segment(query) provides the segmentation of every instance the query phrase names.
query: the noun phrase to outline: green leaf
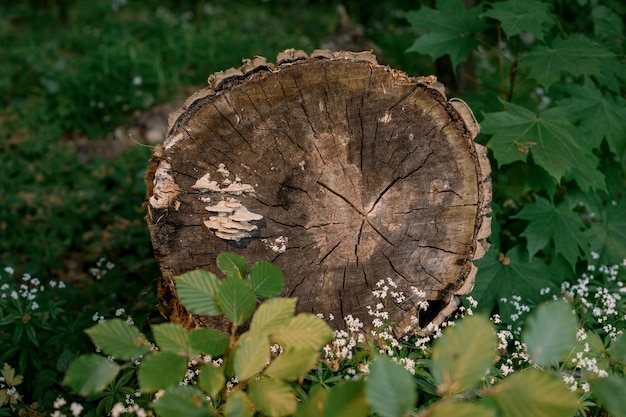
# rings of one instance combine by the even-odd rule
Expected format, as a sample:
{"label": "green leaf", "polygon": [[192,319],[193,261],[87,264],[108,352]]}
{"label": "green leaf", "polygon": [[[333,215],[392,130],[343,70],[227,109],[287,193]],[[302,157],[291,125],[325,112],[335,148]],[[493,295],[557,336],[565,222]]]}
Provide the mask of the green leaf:
{"label": "green leaf", "polygon": [[558,278],[551,275],[549,268],[542,259],[536,257],[529,260],[528,254],[520,246],[516,246],[505,255],[492,251],[488,252],[485,257],[475,262],[478,272],[472,295],[483,309],[490,310],[497,302],[500,306],[502,317],[511,309],[505,299],[510,299],[514,295],[519,296],[524,300],[531,302],[539,300],[540,288],[550,288],[553,294],[557,289],[553,282]]}
{"label": "green leaf", "polygon": [[623,400],[626,398],[626,378],[614,374],[604,378],[589,379],[589,383],[593,394],[598,399],[600,403],[606,406],[611,415],[616,416],[626,416],[626,401]]}
{"label": "green leaf", "polygon": [[576,343],[576,333],[578,329],[578,320],[570,304],[566,302],[549,302],[538,307],[530,314],[526,321],[526,327],[522,334],[522,341],[526,343],[527,349],[531,359],[537,364],[541,366],[546,365],[555,364],[564,358],[572,349]]}
{"label": "green leaf", "polygon": [[547,89],[555,82],[559,80],[563,72],[567,72],[575,76],[586,75],[601,76],[601,67],[615,58],[615,54],[581,34],[573,34],[566,39],[559,37],[555,38],[551,46],[536,46],[531,49],[529,54],[520,60],[520,68],[530,68],[529,78],[533,79]]}
{"label": "green leaf", "polygon": [[593,222],[585,234],[589,239],[592,250],[600,255],[599,262],[610,265],[622,262],[626,257],[626,216],[623,215],[626,211],[626,197],[620,200],[613,200],[608,203],[600,213],[596,212],[595,213],[599,220]]}
{"label": "green leaf", "polygon": [[226,380],[223,369],[212,365],[204,365],[200,371],[198,377],[198,384],[212,399],[216,398],[225,386]]}
{"label": "green leaf", "polygon": [[587,192],[589,188],[600,189],[605,189],[604,178],[597,170],[598,161],[591,151],[592,147],[586,140],[581,130],[566,120],[568,115],[563,108],[554,108],[543,111],[537,114],[523,107],[510,103],[506,103],[507,111],[485,114],[485,118],[481,125],[482,132],[492,135],[488,145],[493,151],[495,158],[500,165],[505,165],[517,161],[526,161],[528,155],[532,154],[535,163],[544,168],[558,183],[569,170],[575,169],[578,174],[576,179],[581,188]]}
{"label": "green leaf", "polygon": [[209,409],[209,405],[204,395],[201,391],[190,386],[178,386],[167,389],[163,395],[151,405],[160,417],[210,417],[215,415]]}
{"label": "green leaf", "polygon": [[506,34],[508,38],[527,32],[531,33],[541,40],[547,31],[555,25],[555,20],[551,12],[548,4],[535,0],[508,0],[499,2],[493,4],[491,9],[485,12],[483,16],[490,17],[500,21],[503,30]]}
{"label": "green leaf", "polygon": [[263,298],[267,297],[278,296],[283,290],[285,283],[285,279],[282,272],[278,266],[266,261],[259,261],[254,264],[250,270],[249,283],[256,297]]}
{"label": "green leaf", "polygon": [[218,278],[212,273],[202,270],[195,270],[184,274],[176,278],[176,291],[183,305],[191,312],[195,314],[212,315],[210,316],[218,315],[223,313],[217,303],[217,295],[220,282]]}
{"label": "green leaf", "polygon": [[[308,397],[298,408],[298,410],[294,417],[324,417],[324,404],[328,396],[328,391],[323,385],[314,385],[308,393]],[[332,414],[336,416],[341,414]]]}
{"label": "green leaf", "polygon": [[528,220],[529,224],[521,235],[527,238],[527,246],[531,257],[544,248],[550,241],[554,242],[555,252],[563,255],[573,269],[581,254],[581,249],[584,253],[588,251],[588,242],[582,230],[585,227],[580,218],[565,202],[555,206],[547,199],[537,197],[535,202],[526,205],[514,218]]}
{"label": "green leaf", "polygon": [[412,375],[401,365],[395,362],[390,358],[386,356],[378,356],[373,359],[368,377],[365,383],[365,391],[367,399],[373,410],[383,417],[401,417],[410,411],[414,406],[417,401],[417,393],[415,383]]}
{"label": "green leaf", "polygon": [[437,339],[433,347],[431,371],[439,392],[445,395],[449,395],[470,390],[476,386],[493,364],[496,355],[497,339],[492,325],[487,319],[478,315],[467,317],[461,320],[453,327],[446,328],[441,337]]}
{"label": "green leaf", "polygon": [[142,362],[138,371],[138,380],[140,388],[142,392],[154,392],[174,386],[179,385],[184,378],[187,368],[187,359],[174,353],[168,352],[159,352],[148,356]]}
{"label": "green leaf", "polygon": [[192,331],[189,336],[192,349],[214,357],[222,356],[228,348],[229,344],[229,338],[223,333],[215,329],[203,328],[199,328]]}
{"label": "green leaf", "polygon": [[152,326],[153,334],[157,345],[162,352],[170,352],[185,356],[192,356],[198,353],[192,347],[190,339],[190,332],[179,325],[172,323],[164,323]]}
{"label": "green leaf", "polygon": [[231,252],[223,252],[218,255],[217,260],[217,264],[218,266],[226,276],[232,276],[237,277],[244,280],[247,274],[247,263],[245,259],[241,256],[235,253]]}
{"label": "green leaf", "polygon": [[268,337],[264,334],[249,337],[235,350],[234,357],[234,372],[240,381],[244,381],[261,372],[265,367],[270,358],[270,347]]}
{"label": "green leaf", "polygon": [[461,402],[438,402],[428,409],[428,417],[448,417],[452,416],[457,417],[497,417],[496,411],[480,404],[465,401]]}
{"label": "green leaf", "polygon": [[488,392],[498,405],[503,417],[524,417],[531,416],[535,417],[574,416],[578,405],[578,397],[570,391],[561,379],[547,372],[529,368],[512,374],[499,383]]}
{"label": "green leaf", "polygon": [[150,351],[150,345],[145,336],[141,334],[137,328],[120,319],[109,319],[90,328],[85,331],[94,343],[100,347],[102,351],[106,354],[122,360],[129,360],[140,356]]}
{"label": "green leaf", "polygon": [[240,278],[233,276],[227,276],[221,283],[218,294],[218,300],[225,314],[230,321],[237,325],[243,324],[252,314],[256,306],[256,300],[253,292],[247,284]]}
{"label": "green leaf", "polygon": [[250,383],[248,390],[250,398],[253,402],[258,410],[270,417],[289,416],[294,414],[297,408],[297,399],[291,387],[286,383],[278,380],[268,379],[261,379]]}
{"label": "green leaf", "polygon": [[370,407],[365,394],[365,385],[364,381],[344,381],[332,387],[328,393],[324,409],[324,417],[345,416],[349,415],[353,417],[366,417],[369,413]]}
{"label": "green leaf", "polygon": [[611,357],[618,361],[622,362],[622,363],[626,364],[626,333],[623,333],[617,337],[613,343],[611,349]]}
{"label": "green leaf", "polygon": [[476,35],[489,26],[481,17],[482,7],[467,9],[461,0],[438,0],[435,9],[425,6],[416,11],[407,12],[405,16],[412,26],[429,31],[428,33],[421,35],[407,51],[429,55],[433,60],[448,54],[455,69],[459,62],[465,61],[472,50],[478,46]]}
{"label": "green leaf", "polygon": [[309,313],[301,313],[291,319],[285,327],[274,334],[272,338],[274,342],[280,344],[286,349],[291,347],[296,348],[306,348],[314,350],[320,349],[333,337],[333,332],[326,322],[314,315]]}
{"label": "green leaf", "polygon": [[22,375],[16,375],[15,369],[8,364],[9,363],[4,363],[3,367],[0,373],[4,379],[3,383],[4,382],[10,387],[14,387],[21,384],[24,378]]}
{"label": "green leaf", "polygon": [[81,355],[72,362],[61,384],[68,386],[80,395],[86,396],[98,393],[104,390],[106,386],[114,380],[120,369],[117,364],[101,356],[94,354],[89,354],[85,355]]}
{"label": "green leaf", "polygon": [[294,315],[297,299],[295,298],[273,298],[265,301],[258,307],[252,318],[250,326],[250,330],[256,332],[264,332],[269,334],[285,326]]}
{"label": "green leaf", "polygon": [[252,417],[254,414],[254,407],[252,403],[244,391],[240,390],[236,390],[229,394],[224,407],[224,417]]}
{"label": "green leaf", "polygon": [[569,84],[565,90],[571,97],[558,102],[567,112],[572,120],[579,123],[587,139],[593,147],[600,148],[602,140],[606,138],[612,152],[621,156],[626,148],[626,102],[622,97],[611,94],[602,93],[590,79],[586,78],[583,85]]}
{"label": "green leaf", "polygon": [[293,348],[286,350],[273,360],[264,373],[274,378],[278,378],[284,380],[295,380],[301,376],[307,374],[310,370],[314,368],[318,358],[318,351],[306,348],[298,349]]}

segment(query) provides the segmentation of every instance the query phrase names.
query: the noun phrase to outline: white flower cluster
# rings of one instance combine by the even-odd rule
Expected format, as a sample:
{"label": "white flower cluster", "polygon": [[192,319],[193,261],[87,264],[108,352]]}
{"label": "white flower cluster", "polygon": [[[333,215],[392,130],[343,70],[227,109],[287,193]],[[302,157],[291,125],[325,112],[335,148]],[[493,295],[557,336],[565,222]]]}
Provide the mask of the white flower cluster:
{"label": "white flower cluster", "polygon": [[[56,398],[53,404],[55,411],[51,413],[51,417],[68,417],[61,409],[66,408],[67,402],[65,398],[60,396]],[[69,407],[69,411],[73,417],[78,417],[84,408],[80,403],[72,402]]]}
{"label": "white flower cluster", "polygon": [[[3,278],[0,274],[0,299],[12,299],[16,301],[26,301],[25,310],[29,312],[33,312],[39,310],[40,306],[37,300],[40,295],[46,291],[46,287],[38,278],[34,277],[27,273],[22,274],[21,279],[14,278],[15,270],[11,267],[5,267],[4,270],[9,277],[8,282],[4,282]],[[49,288],[55,288],[64,289],[65,285],[62,281],[58,281],[51,280],[48,284]]]}

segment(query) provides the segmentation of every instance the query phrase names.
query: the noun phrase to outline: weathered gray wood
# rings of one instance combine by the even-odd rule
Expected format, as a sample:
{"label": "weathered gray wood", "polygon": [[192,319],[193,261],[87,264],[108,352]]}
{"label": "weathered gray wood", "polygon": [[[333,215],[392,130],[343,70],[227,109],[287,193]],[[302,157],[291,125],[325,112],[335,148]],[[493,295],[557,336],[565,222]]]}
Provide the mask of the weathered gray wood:
{"label": "weathered gray wood", "polygon": [[[390,278],[405,292],[413,285],[425,291],[434,304],[427,319],[439,322],[456,308],[458,296],[471,290],[476,272],[472,260],[484,255],[489,234],[490,170],[484,147],[472,142],[479,129],[464,102],[446,100],[443,86],[433,76],[412,78],[401,72],[379,65],[371,53],[315,51],[309,58],[303,51],[287,50],[277,57],[278,66],[259,58],[209,78],[209,87],[192,95],[180,110],[172,114],[165,144],[155,154],[146,179],[148,188],[147,218],[155,251],[163,274],[162,299],[169,308],[172,320],[192,327],[199,325],[221,326],[219,322],[187,314],[176,298],[173,276],[201,267],[216,272],[215,257],[222,251],[235,251],[250,261],[271,260],[283,269],[287,281],[284,295],[298,297],[298,309],[340,318],[350,314],[369,322],[366,307],[374,301],[371,292],[378,280]],[[392,307],[394,320],[403,321],[414,311],[411,302]]]}

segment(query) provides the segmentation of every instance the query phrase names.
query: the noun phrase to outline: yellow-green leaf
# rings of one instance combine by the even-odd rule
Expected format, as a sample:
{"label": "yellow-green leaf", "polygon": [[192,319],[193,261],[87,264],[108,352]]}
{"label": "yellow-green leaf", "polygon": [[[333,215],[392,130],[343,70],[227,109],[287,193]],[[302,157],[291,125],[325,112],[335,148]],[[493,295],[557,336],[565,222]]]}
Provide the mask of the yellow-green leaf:
{"label": "yellow-green leaf", "polygon": [[217,302],[217,295],[220,282],[218,278],[213,274],[207,271],[201,270],[195,270],[176,277],[176,290],[179,298],[186,309],[195,314],[214,315],[223,314]]}
{"label": "yellow-green leaf", "polygon": [[94,343],[99,346],[104,353],[118,359],[127,360],[138,357],[150,351],[150,344],[144,335],[140,333],[137,328],[120,319],[110,319],[95,325],[85,331]]}
{"label": "yellow-green leaf", "polygon": [[309,313],[301,313],[291,319],[287,325],[272,336],[273,341],[281,345],[285,348],[293,347],[296,348],[307,348],[315,350],[321,349],[333,336],[333,331],[321,318]]}
{"label": "yellow-green leaf", "polygon": [[249,395],[258,410],[270,417],[292,416],[296,411],[297,407],[297,400],[292,388],[286,383],[278,380],[266,379],[257,380],[249,384]]}
{"label": "yellow-green leaf", "polygon": [[268,337],[264,334],[248,337],[235,351],[234,356],[234,372],[240,381],[244,381],[259,373],[263,370],[270,358],[270,347]]}
{"label": "yellow-green leaf", "polygon": [[190,332],[178,325],[173,323],[164,323],[152,326],[152,329],[156,343],[162,352],[170,352],[186,356],[191,356],[197,353],[192,347],[190,339]]}
{"label": "yellow-green leaf", "polygon": [[433,347],[431,371],[439,392],[445,395],[450,395],[470,390],[476,386],[493,364],[496,354],[497,341],[494,329],[490,322],[483,316],[476,315],[467,317],[457,322],[455,326],[446,328],[441,336],[435,343]]}
{"label": "yellow-green leaf", "polygon": [[93,394],[98,393],[104,390],[106,386],[114,380],[120,369],[118,365],[104,357],[94,354],[88,354],[77,357],[71,364],[61,384],[68,386],[74,391],[83,396],[87,396]]}
{"label": "yellow-green leaf", "polygon": [[294,315],[297,299],[295,298],[273,298],[265,301],[258,307],[251,320],[250,329],[253,332],[261,332],[270,334],[285,326]]}
{"label": "yellow-green leaf", "polygon": [[534,369],[527,369],[512,374],[499,383],[486,394],[493,398],[500,408],[502,417],[526,417],[531,416],[535,417],[574,416],[578,406],[578,398],[565,384],[561,379],[550,373]]}
{"label": "yellow-green leaf", "polygon": [[294,380],[307,373],[314,367],[318,358],[318,351],[306,348],[297,349],[295,348],[291,348],[286,350],[273,360],[264,372],[265,374],[275,378],[286,380]]}
{"label": "yellow-green leaf", "polygon": [[198,382],[200,386],[211,398],[215,398],[221,392],[225,385],[226,381],[223,369],[212,365],[204,365],[200,371],[198,377]]}
{"label": "yellow-green leaf", "polygon": [[254,414],[254,407],[252,403],[244,391],[240,390],[236,390],[230,393],[225,404],[224,409],[224,417],[252,417]]}

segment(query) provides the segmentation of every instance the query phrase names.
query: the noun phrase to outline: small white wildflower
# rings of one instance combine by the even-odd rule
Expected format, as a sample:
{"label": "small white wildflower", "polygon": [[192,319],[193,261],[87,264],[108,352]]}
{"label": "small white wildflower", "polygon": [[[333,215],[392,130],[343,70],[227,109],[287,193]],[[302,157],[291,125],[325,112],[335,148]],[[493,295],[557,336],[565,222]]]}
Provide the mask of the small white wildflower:
{"label": "small white wildflower", "polygon": [[82,411],[84,407],[81,404],[74,402],[70,405],[70,411],[74,417],[75,417],[79,416]]}
{"label": "small white wildflower", "polygon": [[142,77],[137,75],[138,76],[134,76],[132,80],[133,85],[138,86],[140,86],[143,82],[143,81]]}
{"label": "small white wildflower", "polygon": [[[4,268],[4,271],[9,275],[13,275],[14,273],[14,268],[13,268],[9,266],[8,266]],[[626,260],[625,261],[626,263]]]}
{"label": "small white wildflower", "polygon": [[67,402],[63,397],[59,396],[60,397],[57,397],[53,404],[54,409],[58,409],[67,404]]}
{"label": "small white wildflower", "polygon": [[599,259],[600,256],[598,252],[592,251],[591,254],[592,259],[596,260]]}
{"label": "small white wildflower", "polygon": [[123,316],[121,315],[125,314],[125,309],[123,308],[118,308],[115,312],[115,316],[118,317]]}
{"label": "small white wildflower", "polygon": [[14,300],[16,300],[20,297],[18,297],[18,293],[16,291],[12,291],[10,295]]}

